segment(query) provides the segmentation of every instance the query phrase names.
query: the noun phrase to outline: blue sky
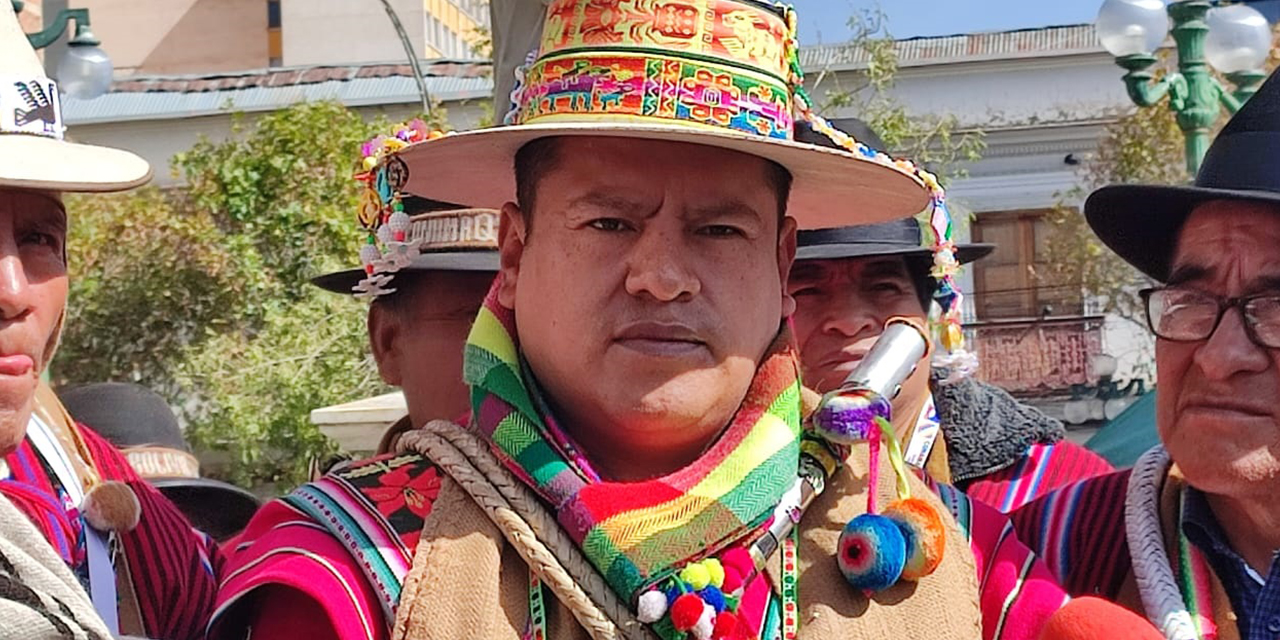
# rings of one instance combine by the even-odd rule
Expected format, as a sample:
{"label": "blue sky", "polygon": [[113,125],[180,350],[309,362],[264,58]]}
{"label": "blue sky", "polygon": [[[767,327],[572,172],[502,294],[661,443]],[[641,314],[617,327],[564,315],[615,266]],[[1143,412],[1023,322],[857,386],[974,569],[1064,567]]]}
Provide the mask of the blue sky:
{"label": "blue sky", "polygon": [[879,0],[788,0],[799,13],[801,44],[833,43],[847,40],[851,36],[846,24],[847,18],[860,10],[880,7],[887,17],[887,27],[895,38],[946,35],[984,31],[995,31],[1092,22],[1103,0]]}

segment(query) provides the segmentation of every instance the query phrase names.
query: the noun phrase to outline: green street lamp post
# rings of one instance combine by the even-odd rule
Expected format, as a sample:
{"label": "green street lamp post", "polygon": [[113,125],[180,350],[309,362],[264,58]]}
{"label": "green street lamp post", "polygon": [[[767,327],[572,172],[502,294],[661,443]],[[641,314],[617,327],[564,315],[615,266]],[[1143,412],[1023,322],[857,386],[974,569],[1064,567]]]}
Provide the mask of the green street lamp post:
{"label": "green street lamp post", "polygon": [[[84,8],[61,9],[48,27],[36,33],[27,34],[28,39],[34,49],[42,49],[56,42],[66,31],[70,22],[75,22],[74,36],[67,42],[68,46],[55,74],[62,92],[79,99],[91,99],[105,94],[110,88],[113,70],[111,60],[100,47],[100,42],[90,29],[89,10]],[[10,0],[14,13],[21,13],[26,3],[22,0]]]}
{"label": "green street lamp post", "polygon": [[[1125,70],[1124,79],[1129,98],[1140,107],[1154,106],[1166,98],[1185,139],[1186,165],[1190,177],[1195,175],[1209,146],[1211,129],[1223,107],[1233,114],[1251,97],[1266,77],[1261,67],[1270,50],[1271,30],[1264,17],[1253,8],[1243,5],[1216,7],[1208,0],[1181,0],[1165,5],[1163,0],[1106,0],[1101,7],[1095,27],[1104,48],[1116,57],[1116,63]],[[1176,45],[1178,70],[1157,80],[1151,70],[1157,61],[1154,52],[1160,45],[1170,32]],[[1211,72],[1210,66],[1222,73],[1236,87],[1229,91]]]}

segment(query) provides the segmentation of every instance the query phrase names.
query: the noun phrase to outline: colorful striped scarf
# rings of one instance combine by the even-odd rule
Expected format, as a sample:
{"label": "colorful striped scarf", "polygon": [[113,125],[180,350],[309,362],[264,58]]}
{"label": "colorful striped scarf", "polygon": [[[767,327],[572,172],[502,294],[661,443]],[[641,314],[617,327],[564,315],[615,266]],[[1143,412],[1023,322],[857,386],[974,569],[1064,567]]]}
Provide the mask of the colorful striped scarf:
{"label": "colorful striped scarf", "polygon": [[602,480],[547,411],[526,376],[517,345],[514,312],[499,305],[496,296],[499,277],[480,312],[465,346],[464,379],[470,385],[475,429],[490,442],[498,458],[554,508],[561,525],[620,596],[630,601],[646,586],[671,574],[688,561],[714,554],[764,524],[797,475],[800,426],[800,392],[796,355],[789,332],[784,328],[766,354],[741,406],[719,440],[693,464],[662,478],[629,484]]}

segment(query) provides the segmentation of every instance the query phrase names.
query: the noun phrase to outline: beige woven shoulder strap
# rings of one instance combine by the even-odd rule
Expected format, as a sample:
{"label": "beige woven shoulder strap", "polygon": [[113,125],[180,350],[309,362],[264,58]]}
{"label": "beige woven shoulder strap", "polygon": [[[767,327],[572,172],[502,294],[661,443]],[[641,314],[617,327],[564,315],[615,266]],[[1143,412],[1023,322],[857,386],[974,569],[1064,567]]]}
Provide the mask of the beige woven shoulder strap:
{"label": "beige woven shoulder strap", "polygon": [[429,458],[438,465],[476,502],[529,567],[595,640],[653,640],[656,636],[635,618],[628,605],[615,594],[532,491],[500,464],[483,441],[470,431],[449,421],[432,421],[421,428],[405,433],[399,441],[397,449],[414,451]]}

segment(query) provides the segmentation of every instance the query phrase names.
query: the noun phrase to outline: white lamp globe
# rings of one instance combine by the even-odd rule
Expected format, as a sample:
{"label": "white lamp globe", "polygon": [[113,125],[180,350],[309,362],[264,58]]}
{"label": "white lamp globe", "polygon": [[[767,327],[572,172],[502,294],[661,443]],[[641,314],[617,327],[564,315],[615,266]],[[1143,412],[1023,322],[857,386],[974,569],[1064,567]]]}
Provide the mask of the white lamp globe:
{"label": "white lamp globe", "polygon": [[72,45],[68,46],[66,52],[57,69],[57,81],[62,92],[70,97],[86,100],[96,98],[110,91],[112,80],[113,66],[110,59],[102,49],[93,45]]}
{"label": "white lamp globe", "polygon": [[1063,408],[1063,417],[1066,422],[1073,425],[1079,425],[1085,423],[1089,418],[1089,405],[1088,400],[1082,399],[1075,399],[1067,402]]}
{"label": "white lamp globe", "polygon": [[1096,378],[1110,377],[1115,375],[1118,365],[1116,358],[1108,354],[1100,353],[1092,357],[1090,363],[1091,375]]}
{"label": "white lamp globe", "polygon": [[1168,33],[1169,22],[1164,0],[1106,0],[1101,6],[1095,24],[1097,34],[1104,48],[1115,57],[1151,53],[1159,47]]}
{"label": "white lamp globe", "polygon": [[1223,73],[1235,73],[1261,69],[1270,49],[1272,39],[1271,28],[1263,15],[1254,8],[1241,4],[1212,8],[1207,15],[1208,34],[1205,43],[1205,52],[1207,60],[1214,68]]}

